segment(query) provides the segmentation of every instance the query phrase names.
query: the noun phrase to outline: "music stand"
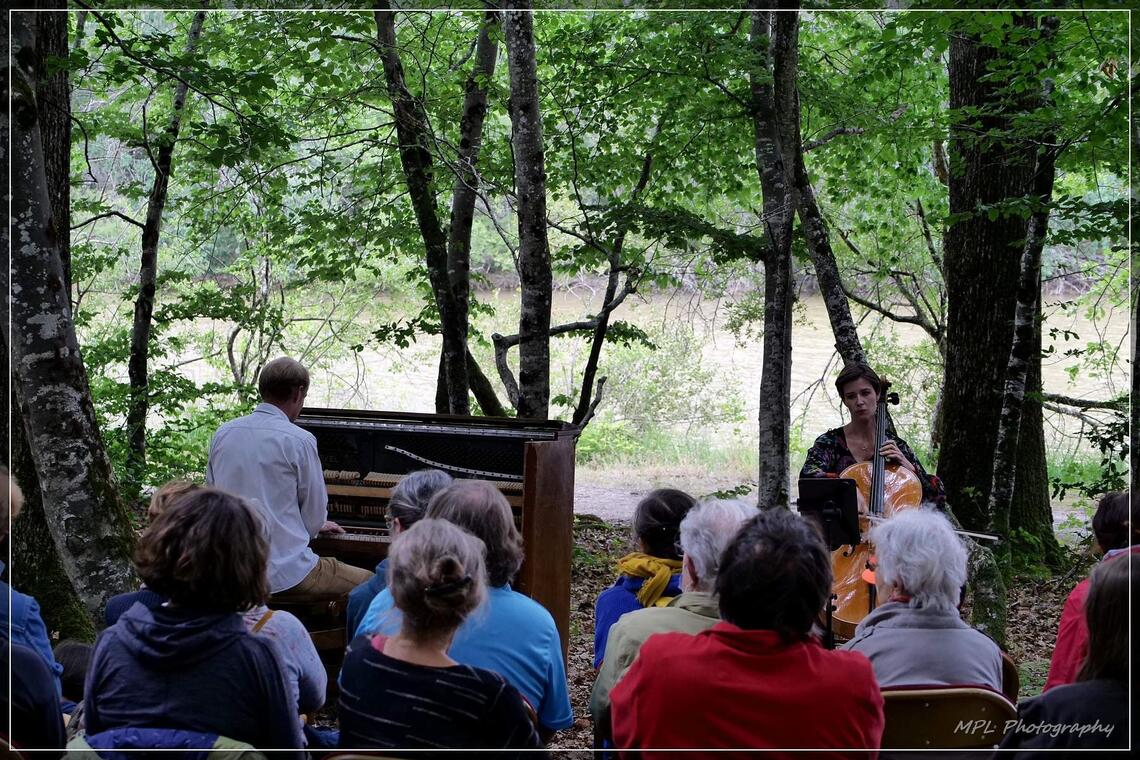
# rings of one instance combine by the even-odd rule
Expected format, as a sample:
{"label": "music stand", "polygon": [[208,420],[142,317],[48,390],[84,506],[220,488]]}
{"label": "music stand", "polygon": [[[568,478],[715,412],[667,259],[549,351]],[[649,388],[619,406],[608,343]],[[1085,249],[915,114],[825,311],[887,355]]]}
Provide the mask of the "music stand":
{"label": "music stand", "polygon": [[[799,480],[799,496],[797,507],[801,515],[818,523],[822,529],[824,539],[830,551],[834,551],[845,545],[858,545],[861,539],[858,517],[858,505],[856,483],[853,479],[814,478]],[[833,604],[836,594],[830,593],[826,607],[825,632],[823,642],[827,649],[834,649],[834,638],[832,614],[835,608]]]}

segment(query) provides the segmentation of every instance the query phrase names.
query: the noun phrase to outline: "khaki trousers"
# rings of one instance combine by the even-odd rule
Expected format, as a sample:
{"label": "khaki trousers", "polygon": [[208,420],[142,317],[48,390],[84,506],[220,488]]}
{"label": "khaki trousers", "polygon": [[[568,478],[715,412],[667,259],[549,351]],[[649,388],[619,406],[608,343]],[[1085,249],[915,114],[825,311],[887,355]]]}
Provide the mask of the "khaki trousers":
{"label": "khaki trousers", "polygon": [[295,586],[272,596],[273,600],[286,601],[301,597],[330,594],[346,594],[359,585],[374,576],[373,572],[344,563],[332,557],[320,557],[318,562],[305,578]]}

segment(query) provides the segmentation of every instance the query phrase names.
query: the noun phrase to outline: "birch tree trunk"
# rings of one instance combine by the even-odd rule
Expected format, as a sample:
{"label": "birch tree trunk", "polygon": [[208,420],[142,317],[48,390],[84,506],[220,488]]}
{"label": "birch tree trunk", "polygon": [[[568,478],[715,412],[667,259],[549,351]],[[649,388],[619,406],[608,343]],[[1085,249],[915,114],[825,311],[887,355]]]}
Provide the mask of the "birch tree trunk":
{"label": "birch tree trunk", "polygon": [[[1051,199],[1054,177],[1055,156],[1048,150],[1043,150],[1039,156],[1034,181],[1034,194],[1041,205],[1030,218],[1021,259],[1013,327],[1013,339],[1008,362],[994,454],[993,472],[988,505],[989,531],[1001,537],[1010,537],[1010,509],[1016,482],[1018,443],[1027,378],[1038,328],[1036,322],[1040,289],[1041,256],[1048,225],[1048,204]],[[999,565],[1008,570],[1010,555],[1010,540],[1005,540],[997,545],[996,553]],[[1050,145],[1054,140],[1050,134],[1044,142]]]}
{"label": "birch tree trunk", "polygon": [[11,349],[13,380],[42,497],[45,521],[65,573],[90,616],[100,615],[108,597],[135,587],[130,561],[131,533],[128,516],[120,500],[95,418],[86,373],[79,350],[52,223],[35,95],[36,25],[33,13],[13,13],[8,73],[11,84],[11,117],[4,120],[3,136],[12,147],[11,226],[4,228],[12,254],[10,271],[5,271],[4,292],[9,294],[10,321],[3,321],[4,340]]}
{"label": "birch tree trunk", "polygon": [[[184,69],[183,77],[174,84],[171,120],[157,142],[158,149],[152,160],[154,175],[141,237],[141,259],[139,273],[139,290],[135,303],[128,362],[130,393],[126,422],[128,437],[127,478],[125,498],[130,502],[138,498],[146,465],[146,425],[149,408],[149,355],[157,277],[157,257],[163,215],[167,199],[174,152],[181,127],[188,90]],[[187,38],[186,55],[193,55],[197,47],[206,15],[204,11],[195,13]]]}
{"label": "birch tree trunk", "polygon": [[51,58],[67,59],[69,55],[68,32],[68,14],[64,0],[54,0],[46,5],[60,10],[37,13],[37,67],[38,79],[36,88],[37,104],[44,155],[46,179],[52,210],[53,228],[63,269],[65,290],[71,292],[70,220],[70,158],[71,144],[70,89],[67,67],[61,67],[53,73],[47,73]]}
{"label": "birch tree trunk", "polygon": [[[758,502],[762,508],[787,507],[790,493],[789,474],[791,335],[792,294],[791,283],[791,233],[795,201],[786,169],[777,104],[789,100],[788,86],[795,88],[796,14],[775,14],[769,11],[752,10],[750,37],[755,67],[750,74],[756,164],[763,193],[763,211],[769,244],[765,259],[765,291],[762,365],[758,412],[759,442]],[[791,118],[785,110],[784,119]]]}
{"label": "birch tree trunk", "polygon": [[400,150],[400,157],[414,211],[424,244],[428,273],[441,322],[443,360],[449,412],[455,414],[469,414],[466,337],[457,318],[459,307],[450,283],[448,241],[440,220],[436,199],[433,159],[428,146],[429,124],[422,102],[408,91],[398,50],[394,15],[389,2],[382,2],[374,12],[377,45],[382,61],[388,93],[392,101]]}
{"label": "birch tree trunk", "polygon": [[518,416],[524,418],[547,418],[549,403],[549,334],[552,300],[552,268],[547,234],[543,135],[540,111],[531,7],[529,0],[514,10],[505,12],[504,24],[510,80],[510,111],[515,168],[515,181],[518,205],[520,287],[522,292],[519,331],[519,393]]}

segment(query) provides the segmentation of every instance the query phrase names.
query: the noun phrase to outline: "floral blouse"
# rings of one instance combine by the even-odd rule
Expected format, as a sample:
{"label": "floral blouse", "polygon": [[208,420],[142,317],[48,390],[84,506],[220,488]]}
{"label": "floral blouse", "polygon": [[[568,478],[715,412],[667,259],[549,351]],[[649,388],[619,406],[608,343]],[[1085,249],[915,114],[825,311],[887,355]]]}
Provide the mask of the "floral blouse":
{"label": "floral blouse", "polygon": [[[799,477],[803,478],[838,477],[843,470],[859,461],[848,448],[843,428],[834,428],[819,436],[809,451]],[[945,490],[939,478],[926,472],[912,450],[904,440],[888,433],[887,438],[895,442],[902,453],[913,466],[921,482],[924,502],[930,502],[943,509],[945,501]]]}

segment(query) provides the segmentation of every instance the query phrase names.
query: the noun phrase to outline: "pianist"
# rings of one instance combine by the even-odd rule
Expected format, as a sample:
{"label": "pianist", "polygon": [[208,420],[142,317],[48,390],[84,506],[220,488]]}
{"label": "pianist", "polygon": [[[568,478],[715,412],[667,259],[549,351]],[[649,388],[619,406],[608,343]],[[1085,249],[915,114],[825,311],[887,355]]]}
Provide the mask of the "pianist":
{"label": "pianist", "polygon": [[349,592],[373,574],[330,557],[318,557],[307,545],[318,533],[341,533],[344,529],[327,519],[327,496],[315,436],[292,423],[302,410],[309,385],[309,373],[301,363],[286,356],[269,361],[259,374],[259,391],[263,401],[251,414],[226,423],[217,430],[210,446],[205,482],[241,496],[256,505],[266,527],[270,546],[268,570],[270,590],[276,600]]}

